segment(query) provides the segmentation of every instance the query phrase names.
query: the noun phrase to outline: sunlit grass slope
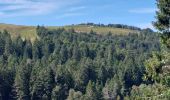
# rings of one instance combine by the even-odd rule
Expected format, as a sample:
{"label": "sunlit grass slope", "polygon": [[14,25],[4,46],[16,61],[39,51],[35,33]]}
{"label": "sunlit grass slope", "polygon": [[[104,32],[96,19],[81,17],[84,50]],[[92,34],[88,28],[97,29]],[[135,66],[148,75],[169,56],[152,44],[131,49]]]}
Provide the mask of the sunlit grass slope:
{"label": "sunlit grass slope", "polygon": [[14,38],[20,35],[23,39],[31,39],[31,41],[33,41],[37,38],[36,29],[35,27],[31,26],[23,26],[19,25],[5,24],[0,24],[0,31],[6,30],[10,32],[12,38],[13,37]]}
{"label": "sunlit grass slope", "polygon": [[[104,35],[110,32],[114,34],[112,35],[116,34],[119,35],[117,34],[122,35],[127,35],[129,33],[138,33],[138,31],[136,30],[125,29],[119,28],[103,27],[92,26],[86,25],[71,25],[69,26],[64,26],[60,27],[56,26],[47,26],[47,28],[51,29],[66,28],[64,29],[68,30],[73,28],[76,32],[81,32],[79,33],[84,32],[88,33],[92,30],[98,34],[104,34]],[[34,26],[26,26],[20,25],[4,24],[0,24],[0,31],[6,30],[10,32],[11,33],[11,37],[15,38],[16,37],[20,35],[23,39],[31,39],[29,40],[33,41],[38,37],[36,33],[36,27]]]}
{"label": "sunlit grass slope", "polygon": [[125,35],[127,35],[129,33],[136,33],[139,31],[135,30],[126,29],[118,28],[104,27],[93,26],[85,25],[77,25],[73,26],[65,26],[66,29],[74,28],[77,32],[88,32],[88,33],[92,30],[98,33],[99,34],[106,34],[110,32],[114,34]]}

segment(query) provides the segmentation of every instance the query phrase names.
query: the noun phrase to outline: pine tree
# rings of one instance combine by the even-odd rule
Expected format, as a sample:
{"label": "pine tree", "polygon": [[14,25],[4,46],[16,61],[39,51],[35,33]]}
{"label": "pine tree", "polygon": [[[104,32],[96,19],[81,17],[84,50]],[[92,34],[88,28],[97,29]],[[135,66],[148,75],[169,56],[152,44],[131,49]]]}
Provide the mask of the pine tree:
{"label": "pine tree", "polygon": [[33,47],[32,56],[33,54],[33,59],[38,59],[42,58],[43,54],[42,49],[42,42],[40,42],[37,38],[34,42],[32,49]]}
{"label": "pine tree", "polygon": [[123,89],[122,85],[123,87],[123,81],[118,78],[118,76],[116,76],[110,80],[107,80],[107,81],[104,88],[103,89],[103,98],[106,99],[113,100],[117,100],[118,97],[121,97],[122,99],[120,100],[123,100],[122,92],[121,90]]}
{"label": "pine tree", "polygon": [[[155,53],[152,58],[147,61],[146,62],[147,68],[146,66],[147,75],[146,73],[146,78],[150,78],[150,79],[158,82],[168,80],[166,79],[164,78],[170,75],[168,74],[167,73],[165,77],[164,74],[166,73],[162,74],[164,68],[166,69],[170,68],[169,63],[170,65],[170,55],[169,57],[170,53],[170,0],[157,0],[157,4],[158,10],[156,16],[156,21],[154,23],[155,28],[158,29],[161,36],[162,43],[161,52],[159,53]],[[169,80],[170,80],[169,78],[168,81]]]}
{"label": "pine tree", "polygon": [[0,32],[0,54],[1,56],[4,52],[5,46],[5,39],[4,34]]}
{"label": "pine tree", "polygon": [[82,95],[83,94],[79,91],[76,92],[74,89],[70,89],[69,92],[69,97],[68,95],[67,100],[81,100]]}
{"label": "pine tree", "polygon": [[61,64],[63,64],[67,61],[68,57],[68,53],[67,49],[65,45],[64,44],[61,48],[60,53],[60,58],[61,56],[60,60],[61,58]]}
{"label": "pine tree", "polygon": [[86,91],[85,98],[89,100],[97,100],[97,96],[96,91],[95,83],[90,80],[88,83],[87,88],[86,86]]}
{"label": "pine tree", "polygon": [[14,46],[14,51],[15,55],[19,57],[22,56],[23,56],[23,50],[24,52],[23,48],[24,44],[22,39],[19,35],[14,41],[13,45],[14,44],[13,48]]}
{"label": "pine tree", "polygon": [[52,100],[60,100],[62,95],[61,91],[61,87],[59,86],[55,86],[55,88],[53,88],[52,93]]}
{"label": "pine tree", "polygon": [[107,73],[108,74],[106,69],[103,64],[99,69],[98,74],[99,81],[102,83],[105,83],[107,79],[107,75],[108,77]]}
{"label": "pine tree", "polygon": [[4,50],[5,49],[4,53],[7,57],[8,56],[13,53],[13,50],[12,41],[9,33],[7,31],[6,35],[5,46]]}
{"label": "pine tree", "polygon": [[166,95],[169,93],[170,89],[168,85],[170,81],[170,71],[167,70],[170,69],[170,50],[170,0],[157,0],[157,4],[158,10],[156,14],[156,21],[154,23],[155,28],[157,29],[160,34],[161,38],[161,44],[162,44],[161,48],[161,52],[157,52],[153,54],[152,58],[151,58],[145,62],[146,68],[146,74],[144,78],[145,79],[155,83],[162,84],[160,85],[166,86],[167,90],[164,90],[165,93],[161,94],[165,97],[161,99],[168,99],[166,98],[170,96]]}
{"label": "pine tree", "polygon": [[73,48],[73,52],[72,55],[73,53],[72,58],[75,59],[77,61],[79,61],[81,57],[80,51],[78,46],[75,45]]}
{"label": "pine tree", "polygon": [[42,68],[40,72],[39,72],[37,77],[33,84],[32,89],[32,99],[44,99],[49,100],[51,99],[51,95],[54,84],[54,75],[51,69],[49,68],[43,68],[43,70]]}
{"label": "pine tree", "polygon": [[170,47],[170,0],[157,0],[157,5],[158,9],[157,13],[156,18],[157,19],[155,23],[154,21],[154,24],[155,28],[159,30],[162,34],[161,37],[162,37],[162,41],[169,49]]}
{"label": "pine tree", "polygon": [[17,95],[17,99],[30,100],[30,92],[29,87],[30,89],[29,85],[30,86],[29,84],[31,71],[32,68],[30,64],[26,65],[21,65],[16,74],[15,80],[15,84],[14,84],[16,91]]}
{"label": "pine tree", "polygon": [[26,58],[32,59],[32,44],[30,40],[26,40],[24,50],[24,55],[22,55]]}
{"label": "pine tree", "polygon": [[38,36],[42,37],[46,36],[48,32],[47,33],[47,29],[43,26],[39,26],[39,24],[36,29],[36,31],[38,35]]}
{"label": "pine tree", "polygon": [[10,93],[12,89],[12,85],[14,80],[14,77],[11,77],[15,75],[13,74],[12,70],[9,70],[9,69],[5,67],[3,68],[0,64],[0,100],[6,100],[10,99]]}

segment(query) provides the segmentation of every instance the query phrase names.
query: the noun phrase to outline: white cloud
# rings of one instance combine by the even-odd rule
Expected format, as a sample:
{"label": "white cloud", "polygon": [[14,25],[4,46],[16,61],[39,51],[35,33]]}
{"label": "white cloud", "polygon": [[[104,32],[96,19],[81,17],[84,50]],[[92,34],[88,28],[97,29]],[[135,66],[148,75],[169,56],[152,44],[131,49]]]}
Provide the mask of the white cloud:
{"label": "white cloud", "polygon": [[16,4],[28,2],[27,0],[0,0],[0,4]]}
{"label": "white cloud", "polygon": [[81,12],[81,10],[83,10],[87,7],[83,6],[79,6],[77,7],[73,7],[69,8],[69,7],[61,14],[57,15],[56,19],[69,18],[69,17],[78,16],[86,15],[86,14]]}
{"label": "white cloud", "polygon": [[153,29],[155,29],[152,24],[153,23],[143,23],[135,25],[143,29],[148,28],[155,30]]}
{"label": "white cloud", "polygon": [[127,12],[134,13],[142,14],[155,13],[156,12],[156,8],[135,8],[137,9],[132,9]]}
{"label": "white cloud", "polygon": [[68,10],[70,12],[72,12],[82,10],[86,8],[85,6],[81,6],[77,7],[73,7]]}
{"label": "white cloud", "polygon": [[[68,5],[72,5],[78,2],[80,0],[72,0],[72,2],[69,1],[71,0],[0,0],[0,4],[3,6],[0,6],[0,12],[3,12],[3,16],[0,16],[1,17],[9,17],[24,16],[28,16],[39,15],[48,14],[59,10],[63,8],[63,7],[67,7]],[[1,13],[0,15],[2,15]]]}
{"label": "white cloud", "polygon": [[86,15],[85,13],[66,13],[60,16],[57,16],[56,19],[68,18],[69,17],[79,16]]}

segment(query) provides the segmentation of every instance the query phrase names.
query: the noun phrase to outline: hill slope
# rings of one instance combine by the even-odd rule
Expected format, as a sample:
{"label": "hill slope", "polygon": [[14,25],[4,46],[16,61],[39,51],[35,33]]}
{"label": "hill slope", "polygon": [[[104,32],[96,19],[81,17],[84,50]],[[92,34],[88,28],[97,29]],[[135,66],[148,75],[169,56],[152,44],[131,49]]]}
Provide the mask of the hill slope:
{"label": "hill slope", "polygon": [[[73,29],[77,32],[84,32],[88,33],[92,30],[97,33],[100,34],[105,34],[109,32],[113,33],[114,34],[118,34],[125,35],[129,33],[136,33],[140,32],[138,30],[124,29],[120,28],[106,27],[93,26],[89,25],[72,25],[68,26],[60,26],[62,27],[54,26],[47,26],[47,28],[52,29],[65,28],[66,30],[74,28]],[[10,32],[12,37],[18,37],[16,36],[21,35],[22,38],[31,39],[31,41],[34,41],[37,37],[36,31],[36,27],[34,26],[26,26],[20,25],[4,24],[0,24],[0,31],[6,30]]]}
{"label": "hill slope", "polygon": [[31,39],[31,41],[34,41],[36,38],[37,37],[36,32],[36,28],[32,26],[23,26],[19,25],[5,24],[0,24],[0,31],[6,30],[10,32],[11,36],[14,38],[18,36],[19,35],[21,35],[22,38]]}

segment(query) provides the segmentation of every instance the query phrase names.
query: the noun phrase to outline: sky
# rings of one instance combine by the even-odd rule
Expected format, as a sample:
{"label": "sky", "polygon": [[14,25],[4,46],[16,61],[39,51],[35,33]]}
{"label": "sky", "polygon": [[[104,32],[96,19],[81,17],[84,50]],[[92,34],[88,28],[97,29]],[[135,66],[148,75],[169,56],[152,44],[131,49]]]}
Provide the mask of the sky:
{"label": "sky", "polygon": [[156,2],[156,0],[0,0],[0,23],[14,24],[21,25],[32,25],[37,26],[35,25],[55,26],[59,26],[75,24],[91,22],[98,24],[98,23],[107,24],[111,23],[112,24],[124,24],[136,26],[143,28],[153,28],[151,22],[155,20]]}

